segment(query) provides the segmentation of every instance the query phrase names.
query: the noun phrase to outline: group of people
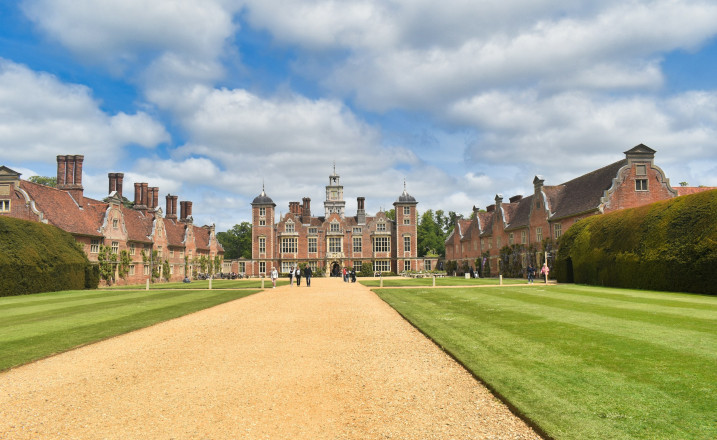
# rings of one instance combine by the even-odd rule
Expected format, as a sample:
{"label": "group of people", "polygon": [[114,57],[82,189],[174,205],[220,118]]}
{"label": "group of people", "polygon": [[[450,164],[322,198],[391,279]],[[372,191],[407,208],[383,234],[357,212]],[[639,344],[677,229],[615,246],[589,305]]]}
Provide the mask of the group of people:
{"label": "group of people", "polygon": [[[302,274],[302,269],[297,266],[295,267],[291,267],[288,274],[290,279],[289,287],[293,287],[294,280],[296,280],[296,285],[300,287]],[[306,281],[306,286],[310,288],[311,282],[312,272],[311,268],[307,265],[303,270],[303,275]],[[276,268],[272,266],[272,269],[270,275],[273,287],[271,288],[276,288],[276,281],[279,276],[278,272]]]}
{"label": "group of people", "polygon": [[343,277],[343,281],[345,282],[349,282],[349,279],[352,283],[356,282],[356,272],[354,268],[349,269],[345,268],[344,267],[342,271]]}
{"label": "group of people", "polygon": [[[528,279],[528,283],[531,284],[533,283],[535,278],[536,272],[536,268],[531,264],[530,264],[527,270]],[[550,270],[546,263],[545,262],[540,270],[540,274],[543,279],[544,277],[546,284],[547,282],[548,275]]]}

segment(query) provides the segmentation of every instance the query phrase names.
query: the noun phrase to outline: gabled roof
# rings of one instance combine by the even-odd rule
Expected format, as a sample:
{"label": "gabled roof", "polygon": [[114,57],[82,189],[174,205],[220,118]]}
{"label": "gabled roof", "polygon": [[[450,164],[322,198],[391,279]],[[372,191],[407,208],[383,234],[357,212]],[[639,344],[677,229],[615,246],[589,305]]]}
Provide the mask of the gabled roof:
{"label": "gabled roof", "polygon": [[531,208],[533,204],[534,195],[523,198],[517,202],[510,205],[516,205],[512,212],[507,230],[510,230],[524,228],[529,226]]}
{"label": "gabled roof", "polygon": [[140,211],[122,206],[121,208],[125,225],[128,235],[128,241],[151,243],[152,239],[148,237],[152,234],[152,227],[153,217],[146,215],[144,211]]}
{"label": "gabled roof", "polygon": [[612,185],[613,179],[617,177],[618,172],[623,166],[627,165],[627,158],[619,161],[559,185],[557,189],[549,196],[551,204],[552,218],[557,219],[595,210],[599,208],[603,195]]}
{"label": "gabled roof", "polygon": [[185,235],[186,225],[173,219],[168,219],[164,219],[165,228],[167,236],[167,241],[169,246],[178,246],[176,247],[184,246],[184,241]]}
{"label": "gabled roof", "polygon": [[44,217],[49,223],[75,235],[84,235],[101,237],[100,229],[103,221],[107,205],[92,199],[85,199],[84,204],[81,209],[74,199],[67,192],[51,187],[21,180],[20,188],[26,191],[31,199],[35,201],[37,209],[43,213]]}

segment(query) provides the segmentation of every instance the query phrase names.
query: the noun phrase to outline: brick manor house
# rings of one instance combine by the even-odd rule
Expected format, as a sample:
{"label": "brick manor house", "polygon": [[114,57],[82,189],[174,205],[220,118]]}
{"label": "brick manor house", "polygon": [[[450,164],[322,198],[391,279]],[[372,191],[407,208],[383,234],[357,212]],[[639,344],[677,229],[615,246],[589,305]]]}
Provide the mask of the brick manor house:
{"label": "brick manor house", "polygon": [[[626,158],[559,185],[546,185],[542,176],[535,176],[533,181],[534,193],[526,197],[516,195],[505,201],[502,194],[495,195],[495,202],[482,211],[473,206],[473,219],[459,219],[445,243],[447,261],[456,261],[459,268],[465,264],[482,272],[487,263],[492,276],[505,272],[499,259],[501,249],[506,246],[523,245],[522,266],[524,275],[529,262],[539,268],[543,263],[546,250],[550,251],[552,245],[571,225],[586,217],[644,205],[679,196],[712,189],[707,187],[671,187],[669,180],[661,169],[654,164],[655,150],[641,144],[625,152]],[[549,252],[548,261],[551,265],[551,256]]]}
{"label": "brick manor house", "polygon": [[323,216],[312,216],[310,198],[304,197],[301,202],[290,202],[288,212],[275,222],[275,202],[263,191],[252,201],[252,259],[232,261],[233,271],[250,275],[265,275],[275,266],[280,273],[285,273],[298,264],[304,263],[315,269],[320,268],[330,275],[337,275],[343,267],[359,269],[363,263],[371,263],[374,271],[391,272],[415,271],[429,269],[433,261],[417,257],[417,201],[405,190],[393,204],[395,211],[395,220],[388,218],[385,212],[379,212],[374,216],[368,216],[365,211],[365,197],[357,197],[357,213],[353,216],[347,216],[345,212],[344,190],[335,168],[327,185]]}
{"label": "brick manor house", "polygon": [[128,251],[131,261],[126,279],[114,278],[119,283],[133,284],[142,283],[150,276],[150,264],[142,255],[150,256],[156,250],[160,259],[169,263],[171,281],[177,281],[199,269],[197,260],[203,257],[213,261],[216,256],[222,257],[225,252],[216,239],[214,226],[195,226],[192,220],[192,201],[180,201],[180,212],[177,216],[177,196],[167,194],[166,199],[166,214],[158,204],[159,187],[148,187],[148,183],[134,183],[134,205],[131,209],[123,205],[123,173],[110,173],[107,202],[83,196],[82,171],[84,155],[57,156],[57,184],[55,188],[20,179],[20,174],[4,166],[0,166],[0,214],[53,225],[70,233],[83,248],[91,261],[97,262],[101,244],[110,247],[113,253],[119,254],[124,250]]}

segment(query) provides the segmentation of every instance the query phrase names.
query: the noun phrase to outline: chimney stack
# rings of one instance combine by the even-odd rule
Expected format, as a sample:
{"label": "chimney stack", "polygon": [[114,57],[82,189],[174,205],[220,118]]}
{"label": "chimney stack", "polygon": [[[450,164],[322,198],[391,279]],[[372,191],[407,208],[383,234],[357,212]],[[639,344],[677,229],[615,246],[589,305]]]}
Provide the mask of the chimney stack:
{"label": "chimney stack", "polygon": [[57,155],[57,189],[67,191],[72,196],[79,206],[83,206],[83,197],[82,172],[84,155],[67,155],[69,156]]}
{"label": "chimney stack", "polygon": [[302,198],[302,210],[301,214],[303,223],[307,223],[310,222],[311,213],[310,204],[311,199],[307,197],[303,197],[305,198]]}
{"label": "chimney stack", "polygon": [[184,221],[184,222],[188,221],[192,214],[192,202],[190,201],[180,201],[180,221]]}
{"label": "chimney stack", "polygon": [[365,205],[365,197],[358,197],[357,200],[357,223],[360,224],[365,224],[366,222],[366,217],[364,203]]}
{"label": "chimney stack", "polygon": [[123,196],[123,179],[124,173],[108,173],[109,181],[109,193],[116,191],[121,200]]}
{"label": "chimney stack", "polygon": [[168,194],[166,197],[166,213],[165,218],[170,219],[177,220],[177,202],[178,196],[173,196]]}

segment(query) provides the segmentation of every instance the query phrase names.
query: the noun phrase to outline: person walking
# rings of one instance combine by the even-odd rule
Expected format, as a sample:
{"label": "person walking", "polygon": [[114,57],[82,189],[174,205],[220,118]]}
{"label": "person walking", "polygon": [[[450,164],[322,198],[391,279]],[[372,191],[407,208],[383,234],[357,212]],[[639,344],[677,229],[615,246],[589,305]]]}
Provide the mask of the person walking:
{"label": "person walking", "polygon": [[356,271],[353,267],[350,273],[351,278],[351,282],[354,283],[356,282]]}
{"label": "person walking", "polygon": [[548,262],[544,263],[540,273],[541,273],[541,276],[544,276],[545,281],[546,285],[548,283],[548,279],[549,269],[547,263]]}
{"label": "person walking", "polygon": [[278,277],[278,273],[275,267],[272,266],[272,270],[270,274],[271,279],[273,287],[271,288],[275,288],[276,286],[276,281]]}
{"label": "person walking", "polygon": [[301,271],[299,267],[297,265],[295,272],[296,282],[298,288],[300,286],[301,276]]}
{"label": "person walking", "polygon": [[527,270],[528,280],[529,285],[530,284],[532,284],[534,279],[535,273],[536,271],[534,267],[531,262]]}
{"label": "person walking", "polygon": [[312,272],[311,268],[307,265],[304,269],[304,276],[306,280],[306,283],[307,287],[310,287]]}

